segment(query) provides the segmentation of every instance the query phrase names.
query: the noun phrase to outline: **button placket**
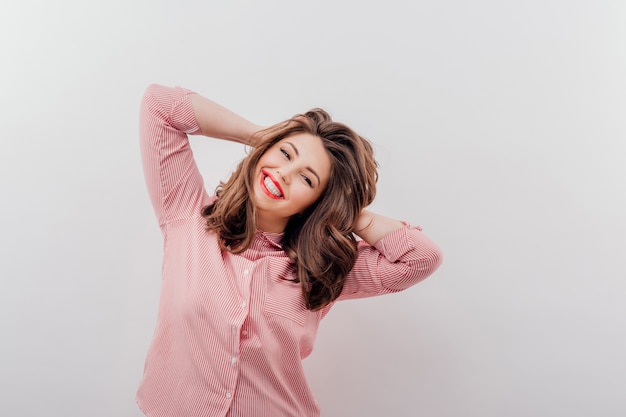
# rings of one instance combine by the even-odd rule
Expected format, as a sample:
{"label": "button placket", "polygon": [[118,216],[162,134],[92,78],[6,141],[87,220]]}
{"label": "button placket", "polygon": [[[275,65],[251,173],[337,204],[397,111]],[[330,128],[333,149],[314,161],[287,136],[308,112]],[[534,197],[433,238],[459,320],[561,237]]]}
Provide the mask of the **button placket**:
{"label": "button placket", "polygon": [[242,279],[243,277],[244,287],[243,296],[244,300],[240,303],[240,307],[244,310],[248,306],[247,297],[249,297],[249,292],[250,274],[250,270],[249,268],[245,268],[241,273]]}

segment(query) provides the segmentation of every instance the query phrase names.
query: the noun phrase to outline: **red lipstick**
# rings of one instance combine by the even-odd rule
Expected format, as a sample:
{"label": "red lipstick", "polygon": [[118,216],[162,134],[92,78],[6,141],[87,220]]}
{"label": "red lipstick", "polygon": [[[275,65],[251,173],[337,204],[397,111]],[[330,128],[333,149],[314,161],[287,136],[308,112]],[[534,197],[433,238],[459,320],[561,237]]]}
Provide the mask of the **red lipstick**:
{"label": "red lipstick", "polygon": [[[284,199],[284,193],[282,188],[280,184],[268,171],[262,170],[261,172],[260,183],[261,187],[266,194],[270,197],[274,199]],[[273,184],[278,190],[281,195],[280,197],[275,195],[267,189],[265,182],[266,177],[270,179]]]}

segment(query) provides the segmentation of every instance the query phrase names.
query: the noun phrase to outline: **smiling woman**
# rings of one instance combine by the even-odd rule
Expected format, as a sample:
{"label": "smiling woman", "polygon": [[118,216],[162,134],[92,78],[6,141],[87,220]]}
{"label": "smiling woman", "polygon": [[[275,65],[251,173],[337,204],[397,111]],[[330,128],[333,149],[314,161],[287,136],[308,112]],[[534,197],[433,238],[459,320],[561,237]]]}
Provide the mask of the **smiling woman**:
{"label": "smiling woman", "polygon": [[[319,408],[306,382],[301,360],[311,353],[319,324],[336,301],[403,291],[433,273],[441,263],[441,251],[417,227],[364,210],[375,199],[377,172],[371,144],[345,125],[333,121],[326,112],[318,108],[263,129],[211,101],[188,90],[151,85],[147,90],[141,105],[141,147],[147,186],[165,241],[162,293],[156,329],[137,396],[139,406],[147,416],[202,415],[227,415],[266,417],[319,416]],[[226,183],[221,183],[212,197],[206,192],[189,145],[187,134],[197,134],[249,144],[254,148]]]}
{"label": "smiling woman", "polygon": [[317,201],[327,186],[331,172],[331,161],[320,138],[309,133],[295,134],[272,145],[261,157],[257,163],[254,173],[254,205],[257,211],[256,217],[258,228],[265,231],[276,232],[284,231],[290,218],[297,214],[302,215],[304,211]]}
{"label": "smiling woman", "polygon": [[[340,295],[345,277],[353,266],[358,254],[354,231],[359,219],[370,217],[362,211],[375,197],[377,173],[371,144],[346,126],[332,120],[329,114],[320,109],[315,109],[264,130],[257,131],[248,141],[257,147],[240,165],[228,182],[219,186],[216,195],[220,198],[204,210],[209,229],[217,232],[224,240],[224,248],[237,253],[243,252],[254,238],[254,231],[258,229],[268,232],[283,233],[282,246],[299,270],[293,280],[301,282],[303,295],[307,307],[313,310],[321,309]],[[240,195],[238,201],[249,201],[247,206],[229,203],[228,195]],[[388,220],[388,229],[385,234],[402,226],[401,222]],[[233,217],[219,217],[213,213],[221,209],[234,213]],[[223,231],[238,230],[237,236],[231,236]],[[367,223],[361,222],[360,233],[367,229]],[[245,224],[237,219],[245,219]]]}

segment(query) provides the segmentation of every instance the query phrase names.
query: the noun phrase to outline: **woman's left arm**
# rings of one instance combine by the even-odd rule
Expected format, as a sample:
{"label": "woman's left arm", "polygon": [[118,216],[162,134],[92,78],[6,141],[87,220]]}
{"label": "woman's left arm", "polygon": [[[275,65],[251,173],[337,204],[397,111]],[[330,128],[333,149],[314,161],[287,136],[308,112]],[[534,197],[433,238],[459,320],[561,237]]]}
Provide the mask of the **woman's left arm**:
{"label": "woman's left arm", "polygon": [[404,225],[401,221],[393,219],[365,210],[363,210],[356,223],[354,233],[366,242],[373,245],[388,234],[403,227]]}
{"label": "woman's left arm", "polygon": [[421,227],[415,226],[368,211],[363,211],[355,224],[354,233],[363,240],[358,246],[359,253],[356,262],[346,278],[342,292],[337,300],[360,298],[392,293],[404,290],[416,284],[432,274],[442,264],[442,253],[439,247],[423,233]]}

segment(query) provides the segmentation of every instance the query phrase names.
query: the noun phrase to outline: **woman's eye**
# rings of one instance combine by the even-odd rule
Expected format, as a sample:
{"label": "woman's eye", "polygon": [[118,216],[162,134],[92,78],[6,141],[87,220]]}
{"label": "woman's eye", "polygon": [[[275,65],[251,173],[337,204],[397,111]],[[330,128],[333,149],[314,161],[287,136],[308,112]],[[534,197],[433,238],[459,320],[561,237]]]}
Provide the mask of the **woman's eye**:
{"label": "woman's eye", "polygon": [[312,187],[312,183],[311,179],[306,176],[307,175],[302,175],[302,177],[307,183],[310,187]]}
{"label": "woman's eye", "polygon": [[289,153],[282,149],[280,149],[280,150],[287,159],[289,160],[291,159]]}

